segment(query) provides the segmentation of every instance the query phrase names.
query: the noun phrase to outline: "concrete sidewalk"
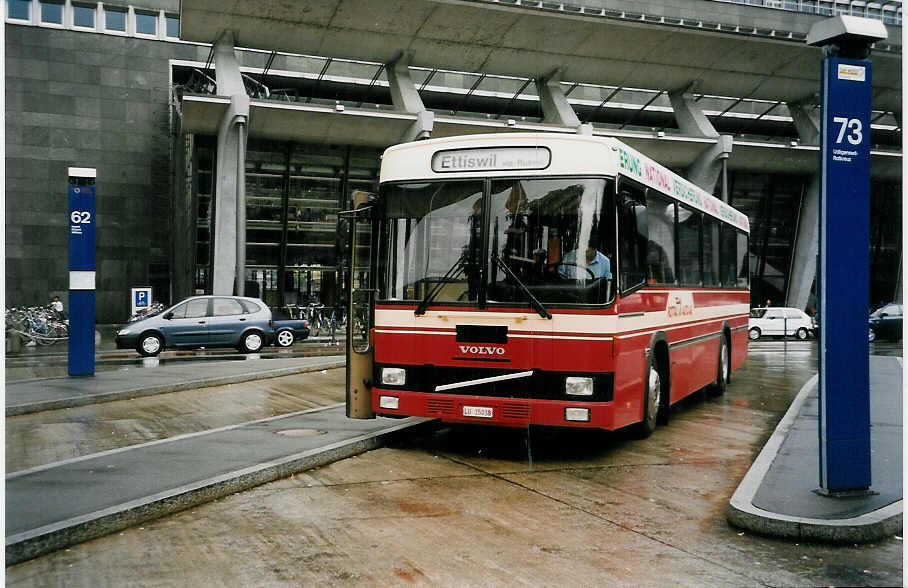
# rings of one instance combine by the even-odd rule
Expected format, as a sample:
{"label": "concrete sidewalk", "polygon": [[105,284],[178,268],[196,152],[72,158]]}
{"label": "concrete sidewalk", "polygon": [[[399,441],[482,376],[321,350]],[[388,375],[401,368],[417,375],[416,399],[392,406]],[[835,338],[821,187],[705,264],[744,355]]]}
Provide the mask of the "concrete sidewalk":
{"label": "concrete sidewalk", "polygon": [[823,496],[814,491],[819,487],[818,376],[813,377],[801,390],[734,494],[729,505],[727,519],[734,525],[763,534],[803,541],[846,542],[869,542],[901,532],[903,515],[902,452],[902,358],[870,356],[871,448],[871,494],[836,498]]}
{"label": "concrete sidewalk", "polygon": [[391,435],[431,420],[418,418],[361,420],[346,419],[344,404],[306,411],[109,451],[13,473],[6,477],[6,565],[12,565],[68,546],[112,533],[151,519],[159,518],[224,496],[380,447]]}

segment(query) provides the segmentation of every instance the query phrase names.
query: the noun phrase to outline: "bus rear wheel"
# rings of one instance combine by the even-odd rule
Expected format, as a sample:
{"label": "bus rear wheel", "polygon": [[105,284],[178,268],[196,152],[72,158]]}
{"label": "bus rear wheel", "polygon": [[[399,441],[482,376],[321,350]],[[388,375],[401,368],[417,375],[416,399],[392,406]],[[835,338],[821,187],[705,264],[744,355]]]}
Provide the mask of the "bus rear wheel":
{"label": "bus rear wheel", "polygon": [[718,357],[717,377],[715,381],[709,386],[708,391],[710,396],[717,397],[723,395],[726,390],[729,378],[730,370],[730,356],[729,347],[725,335],[722,335],[720,339],[720,345]]}

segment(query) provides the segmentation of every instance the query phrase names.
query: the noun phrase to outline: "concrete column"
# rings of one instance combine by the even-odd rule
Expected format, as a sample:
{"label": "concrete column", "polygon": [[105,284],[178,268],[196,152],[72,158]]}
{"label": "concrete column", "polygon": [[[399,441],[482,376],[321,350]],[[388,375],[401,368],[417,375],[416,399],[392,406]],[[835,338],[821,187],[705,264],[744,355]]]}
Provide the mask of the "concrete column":
{"label": "concrete column", "polygon": [[217,154],[217,173],[215,191],[212,293],[226,295],[242,292],[244,282],[243,269],[246,260],[237,258],[237,250],[245,251],[245,222],[240,226],[237,221],[245,215],[245,165],[242,158],[245,151],[245,126],[249,118],[250,104],[240,73],[238,61],[235,56],[232,33],[226,32],[215,46],[216,81],[219,96],[228,96],[232,102],[219,123]]}
{"label": "concrete column", "polygon": [[[805,309],[809,301],[812,286],[816,277],[819,233],[820,176],[817,172],[810,180],[801,208],[788,283],[785,305]],[[820,136],[819,115],[812,102],[799,102],[787,104],[801,143],[807,145],[818,145]]]}
{"label": "concrete column", "polygon": [[701,137],[718,138],[719,134],[703,112],[696,107],[693,95],[681,90],[668,92],[669,97],[679,129],[683,134]]}
{"label": "concrete column", "polygon": [[434,127],[434,113],[426,109],[409,72],[410,54],[403,53],[385,65],[393,105],[397,109],[412,114],[417,114],[417,119],[402,136],[401,141],[406,142],[430,138]]}
{"label": "concrete column", "polygon": [[819,145],[820,137],[820,128],[819,110],[815,108],[815,103],[804,101],[799,102],[788,103],[788,108],[798,135],[800,143],[807,145]]}
{"label": "concrete column", "polygon": [[[695,104],[694,97],[683,89],[669,92],[669,98],[673,108],[675,118],[681,133],[692,136],[716,139],[716,143],[703,150],[695,161],[685,172],[688,180],[710,193],[714,193],[718,181],[723,171],[723,165],[732,151],[733,141],[731,136],[719,134],[704,113]],[[722,199],[728,202],[728,194],[722,194]],[[726,185],[723,181],[723,192]]]}
{"label": "concrete column", "polygon": [[[723,163],[729,156],[732,150],[733,138],[728,135],[717,136],[717,142],[703,150],[692,165],[685,172],[688,180],[710,193],[714,193],[718,182],[723,171]],[[719,193],[723,201],[728,202],[730,196],[726,193]],[[727,191],[727,184],[723,182],[721,189]]]}
{"label": "concrete column", "polygon": [[577,129],[579,134],[591,134],[592,129],[581,128],[581,122],[568,102],[561,86],[561,71],[557,70],[547,76],[538,78],[535,81],[544,117],[543,122],[565,126]]}

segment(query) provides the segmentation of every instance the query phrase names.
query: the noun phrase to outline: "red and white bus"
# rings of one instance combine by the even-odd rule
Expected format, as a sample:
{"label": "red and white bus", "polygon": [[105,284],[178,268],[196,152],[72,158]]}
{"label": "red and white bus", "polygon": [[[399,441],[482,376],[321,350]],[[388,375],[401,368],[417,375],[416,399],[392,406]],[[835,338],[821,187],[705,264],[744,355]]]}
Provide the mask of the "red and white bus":
{"label": "red and white bus", "polygon": [[434,417],[451,422],[515,426],[540,425],[616,429],[632,425],[645,437],[667,420],[670,405],[705,387],[723,394],[731,372],[746,360],[749,302],[748,217],[621,142],[612,138],[549,133],[516,133],[443,138],[392,146],[382,156],[379,195],[358,198],[353,224],[347,412],[354,419],[377,415]]}

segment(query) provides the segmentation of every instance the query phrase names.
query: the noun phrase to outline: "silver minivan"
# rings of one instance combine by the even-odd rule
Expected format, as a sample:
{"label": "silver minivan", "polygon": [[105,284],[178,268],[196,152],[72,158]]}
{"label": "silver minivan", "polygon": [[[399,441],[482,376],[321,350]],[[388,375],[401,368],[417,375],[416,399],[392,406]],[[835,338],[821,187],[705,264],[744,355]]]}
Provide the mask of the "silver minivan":
{"label": "silver minivan", "polygon": [[128,323],[119,329],[116,336],[117,349],[134,349],[143,356],[155,356],[167,348],[234,347],[245,353],[257,352],[270,343],[273,336],[273,324],[271,311],[262,300],[248,297],[207,295],[188,298],[156,315]]}

